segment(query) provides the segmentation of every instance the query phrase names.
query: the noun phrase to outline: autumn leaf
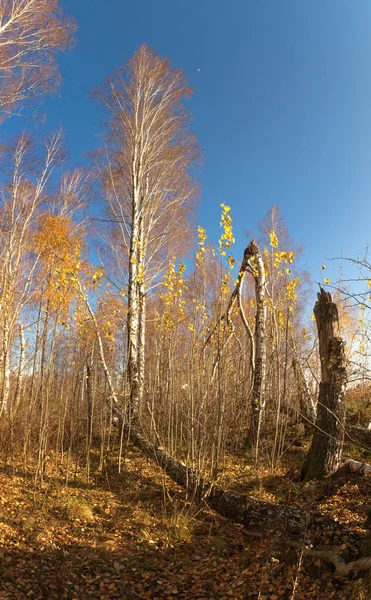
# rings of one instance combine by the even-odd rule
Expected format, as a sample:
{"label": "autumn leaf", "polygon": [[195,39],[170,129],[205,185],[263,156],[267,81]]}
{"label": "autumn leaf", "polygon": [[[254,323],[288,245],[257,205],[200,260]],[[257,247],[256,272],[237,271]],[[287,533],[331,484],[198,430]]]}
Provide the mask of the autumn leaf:
{"label": "autumn leaf", "polygon": [[270,244],[273,248],[277,248],[278,246],[278,239],[275,232],[273,231],[269,232]]}

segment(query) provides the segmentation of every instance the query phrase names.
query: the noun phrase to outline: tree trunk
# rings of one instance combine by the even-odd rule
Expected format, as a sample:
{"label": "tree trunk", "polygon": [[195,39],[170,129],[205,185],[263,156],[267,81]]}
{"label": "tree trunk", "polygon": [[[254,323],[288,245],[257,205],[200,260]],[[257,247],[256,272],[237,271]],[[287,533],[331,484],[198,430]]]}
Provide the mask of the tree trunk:
{"label": "tree trunk", "polygon": [[86,391],[87,413],[87,430],[88,446],[90,450],[93,426],[93,368],[94,346],[94,342],[91,349],[91,350],[86,356]]}
{"label": "tree trunk", "polygon": [[[337,536],[340,526],[338,522],[319,513],[313,512],[309,514],[301,508],[267,502],[251,495],[240,494],[227,490],[203,480],[191,469],[181,462],[171,457],[161,448],[155,447],[148,442],[141,433],[134,429],[123,421],[123,415],[114,402],[113,409],[115,425],[124,431],[124,436],[128,438],[135,447],[152,460],[176,483],[190,492],[192,496],[200,500],[204,499],[210,507],[223,516],[237,523],[241,523],[250,530],[266,532],[270,530],[279,530],[284,531],[286,537],[298,541],[306,537],[311,529],[317,529],[326,530],[329,536],[333,530]],[[362,539],[362,537],[342,527],[343,531],[352,537]]]}
{"label": "tree trunk", "polygon": [[127,331],[128,329],[128,367],[130,391],[130,416],[133,417],[137,410],[139,401],[138,397],[139,385],[138,352],[139,318],[139,310],[138,287],[137,281],[138,277],[138,268],[137,249],[139,237],[138,236],[138,210],[137,206],[133,206],[132,221],[132,226],[130,244],[129,267],[128,304]]}
{"label": "tree trunk", "polygon": [[144,282],[142,280],[138,285],[139,316],[138,345],[138,385],[136,401],[137,411],[141,412],[142,408],[144,392],[145,368],[145,353],[146,331],[146,295]]}
{"label": "tree trunk", "polygon": [[4,413],[8,413],[8,409],[10,386],[10,340],[9,325],[7,319],[3,331],[3,357],[2,380],[1,397],[0,416]]}
{"label": "tree trunk", "polygon": [[371,465],[367,463],[358,461],[348,458],[344,457],[341,462],[341,466],[338,472],[348,471],[348,472],[360,474],[365,475],[371,475]]}
{"label": "tree trunk", "polygon": [[337,306],[332,301],[331,295],[321,288],[314,310],[318,330],[321,367],[321,380],[318,401],[316,427],[311,446],[302,469],[302,479],[320,479],[332,474],[338,469],[340,462],[344,436],[346,371],[345,362],[344,343],[339,334],[339,324]]}
{"label": "tree trunk", "polygon": [[[214,362],[211,383],[215,377],[221,356],[231,338],[234,329],[231,317],[235,301],[238,300],[239,310],[242,321],[251,342],[251,351],[250,362],[253,373],[253,382],[251,396],[251,418],[249,435],[245,443],[246,447],[251,446],[258,448],[262,416],[265,408],[266,355],[266,277],[263,259],[259,248],[254,238],[245,250],[241,264],[237,281],[229,301],[227,309],[218,322],[226,321],[230,331],[230,335],[226,339],[224,346],[218,354]],[[255,280],[256,305],[255,322],[255,333],[253,338],[248,322],[244,313],[241,298],[241,289],[246,271],[254,276]],[[216,326],[210,333],[205,342],[204,349],[216,331]],[[202,401],[205,402],[208,392],[207,390]]]}
{"label": "tree trunk", "polygon": [[262,256],[259,247],[253,239],[247,249],[248,256],[255,261],[254,268],[256,303],[255,326],[255,357],[254,374],[251,404],[252,409],[249,440],[251,444],[258,448],[262,417],[265,407],[265,391],[266,369],[266,280],[265,269]]}

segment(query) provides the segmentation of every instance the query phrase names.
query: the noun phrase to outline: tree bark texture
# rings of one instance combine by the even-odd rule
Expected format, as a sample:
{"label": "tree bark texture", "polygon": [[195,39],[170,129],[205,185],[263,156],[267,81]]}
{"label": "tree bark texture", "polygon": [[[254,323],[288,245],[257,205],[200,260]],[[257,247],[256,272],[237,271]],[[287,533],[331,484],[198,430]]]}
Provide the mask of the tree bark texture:
{"label": "tree bark texture", "polygon": [[345,406],[345,391],[347,378],[346,371],[346,363],[344,349],[344,343],[339,333],[339,324],[337,306],[332,301],[331,294],[321,288],[314,310],[318,330],[321,367],[321,378],[317,410],[316,429],[313,436],[312,443],[302,470],[302,479],[320,479],[332,474],[338,469],[340,462],[344,436]]}
{"label": "tree bark texture", "polygon": [[250,444],[258,446],[262,418],[265,406],[266,355],[266,277],[263,259],[259,248],[255,240],[252,240],[245,252],[246,258],[254,260],[255,293],[256,299],[255,328],[255,358],[254,373],[251,403],[251,422],[249,438]]}
{"label": "tree bark texture", "polygon": [[362,475],[371,475],[371,465],[367,463],[354,460],[349,458],[343,457],[341,463],[341,467],[339,470],[339,472],[347,471],[352,473],[356,473]]}

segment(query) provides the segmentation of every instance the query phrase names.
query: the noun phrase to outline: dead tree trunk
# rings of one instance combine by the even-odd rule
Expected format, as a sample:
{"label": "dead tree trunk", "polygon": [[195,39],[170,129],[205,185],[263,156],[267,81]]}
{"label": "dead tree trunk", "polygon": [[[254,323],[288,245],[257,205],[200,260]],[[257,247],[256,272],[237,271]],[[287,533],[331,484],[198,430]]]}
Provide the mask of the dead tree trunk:
{"label": "dead tree trunk", "polygon": [[344,343],[339,333],[339,324],[337,306],[332,301],[331,294],[321,288],[314,310],[318,330],[321,367],[321,378],[318,401],[316,427],[311,446],[302,469],[302,479],[320,479],[334,473],[338,468],[340,463],[344,434],[346,371],[345,362]]}
{"label": "dead tree trunk", "polygon": [[348,458],[343,457],[341,462],[341,466],[338,473],[342,473],[346,471],[353,473],[356,473],[362,475],[371,475],[371,465],[367,463],[358,461]]}
{"label": "dead tree trunk", "polygon": [[[245,443],[246,447],[252,446],[258,448],[262,417],[264,412],[265,404],[266,358],[266,275],[262,254],[254,238],[245,250],[239,271],[237,282],[230,298],[226,312],[221,318],[219,322],[226,321],[229,329],[229,334],[224,345],[223,351],[234,333],[234,328],[231,317],[236,298],[238,302],[240,315],[251,344],[251,352],[250,361],[253,379],[251,395],[251,414],[249,434]],[[256,311],[255,316],[255,331],[253,335],[243,310],[241,298],[241,289],[246,271],[255,278]],[[220,351],[214,362],[211,383],[214,381],[221,355]],[[204,351],[217,329],[217,325],[210,333],[205,342]],[[208,389],[204,396],[203,403],[208,395]]]}
{"label": "dead tree trunk", "polygon": [[[250,495],[239,494],[222,488],[200,478],[197,473],[181,462],[168,455],[163,449],[154,446],[148,442],[142,434],[123,421],[123,416],[114,401],[113,407],[114,423],[131,443],[150,459],[154,461],[173,481],[190,492],[194,498],[200,501],[205,500],[210,507],[221,515],[237,523],[243,524],[250,532],[261,532],[265,536],[270,531],[282,532],[282,543],[287,540],[295,545],[307,538],[312,530],[316,532],[319,528],[331,539],[333,535],[339,536],[339,528],[348,538],[354,540],[358,545],[364,538],[363,534],[356,533],[342,526],[336,521],[317,512],[308,512],[298,507],[271,503]],[[371,557],[363,558],[347,564],[334,552],[326,550],[311,550],[313,556],[324,558],[335,565],[337,575],[347,575],[353,571],[371,569]]]}

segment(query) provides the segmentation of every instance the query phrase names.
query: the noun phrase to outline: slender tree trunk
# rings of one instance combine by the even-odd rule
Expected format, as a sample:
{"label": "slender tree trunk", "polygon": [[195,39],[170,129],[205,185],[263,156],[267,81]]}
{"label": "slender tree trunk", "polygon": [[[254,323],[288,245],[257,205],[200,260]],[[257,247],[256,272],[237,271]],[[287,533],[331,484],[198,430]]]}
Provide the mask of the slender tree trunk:
{"label": "slender tree trunk", "polygon": [[132,216],[132,226],[130,244],[129,269],[128,304],[128,317],[127,321],[128,337],[128,368],[130,391],[130,416],[133,417],[137,413],[139,402],[139,388],[138,348],[139,326],[139,309],[138,286],[137,282],[138,276],[138,257],[139,229],[138,208],[133,205]]}
{"label": "slender tree trunk", "polygon": [[7,413],[8,411],[10,384],[10,336],[8,319],[6,317],[6,320],[3,331],[3,360],[2,379],[1,396],[0,417],[3,413]]}
{"label": "slender tree trunk", "polygon": [[138,350],[138,382],[137,397],[136,401],[138,410],[142,410],[142,405],[144,393],[145,369],[145,352],[146,330],[146,296],[144,283],[140,282],[138,286],[139,312]]}
{"label": "slender tree trunk", "polygon": [[[51,319],[50,310],[50,299],[48,299],[46,304],[43,325],[40,370],[40,383],[38,403],[40,412],[39,417],[39,435],[38,462],[35,474],[35,485],[39,476],[41,485],[44,479],[46,461],[48,444],[49,426],[49,375],[53,340],[50,346],[50,356],[48,362],[48,342],[50,319]],[[53,335],[54,339],[56,325],[55,324]]]}
{"label": "slender tree trunk", "polygon": [[93,386],[93,375],[94,343],[92,348],[86,358],[86,391],[87,413],[87,447],[86,452],[87,474],[87,480],[90,481],[90,457],[92,441],[93,427],[93,399],[94,395]]}
{"label": "slender tree trunk", "polygon": [[344,343],[339,333],[339,324],[337,306],[332,301],[331,294],[326,292],[321,288],[314,310],[318,330],[321,367],[321,379],[318,402],[316,427],[311,446],[302,469],[302,479],[319,479],[332,474],[338,469],[340,463],[344,434],[345,410],[345,392],[347,377],[346,373]]}
{"label": "slender tree trunk", "polygon": [[265,406],[266,361],[266,278],[265,269],[262,256],[259,247],[253,239],[247,249],[250,256],[255,262],[254,266],[256,305],[255,326],[255,361],[254,376],[251,403],[251,418],[249,440],[250,444],[258,448],[262,418]]}
{"label": "slender tree trunk", "polygon": [[93,417],[93,375],[94,343],[92,349],[86,357],[86,390],[87,412],[87,433],[90,447],[90,442],[92,433]]}

